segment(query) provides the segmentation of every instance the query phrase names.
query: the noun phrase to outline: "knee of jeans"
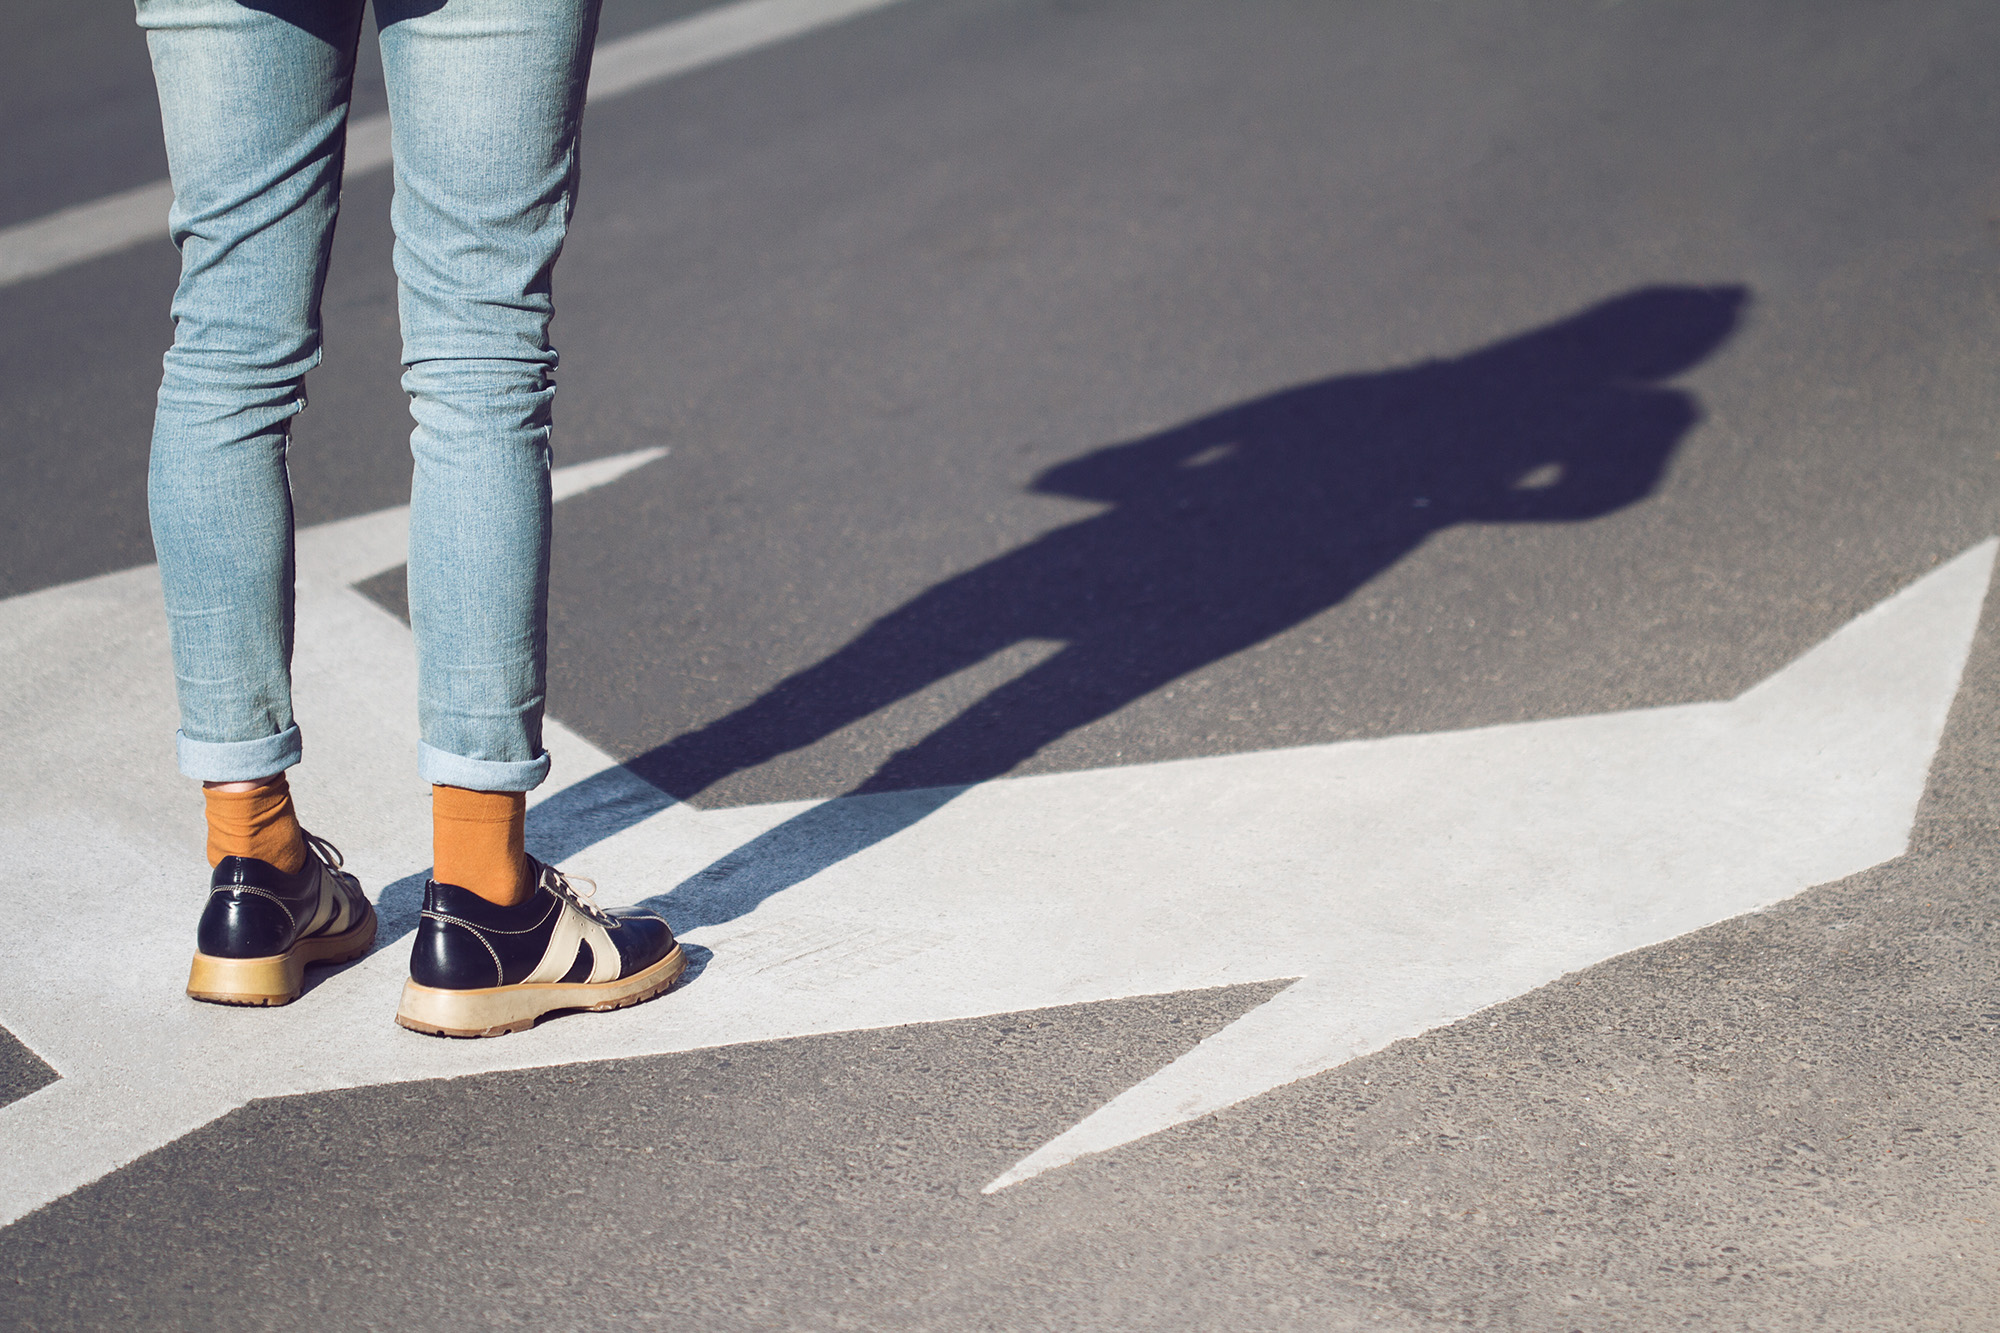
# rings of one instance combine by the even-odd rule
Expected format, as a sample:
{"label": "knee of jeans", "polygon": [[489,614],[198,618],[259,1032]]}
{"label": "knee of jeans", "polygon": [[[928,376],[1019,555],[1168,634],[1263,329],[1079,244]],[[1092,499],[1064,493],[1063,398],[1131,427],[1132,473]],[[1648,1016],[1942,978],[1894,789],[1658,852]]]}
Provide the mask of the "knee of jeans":
{"label": "knee of jeans", "polygon": [[439,303],[406,299],[403,315],[403,363],[408,374],[432,380],[490,380],[513,378],[546,380],[560,361],[549,336],[553,312],[544,301],[540,307],[517,300],[483,300],[466,297],[443,309]]}
{"label": "knee of jeans", "polygon": [[407,367],[402,385],[411,398],[412,411],[419,424],[449,430],[454,420],[481,421],[486,427],[516,430],[545,430],[550,422],[555,388],[550,366],[539,362],[483,358],[421,362]]}
{"label": "knee of jeans", "polygon": [[278,436],[280,443],[289,432],[291,419],[307,408],[307,397],[300,374],[272,374],[270,367],[220,358],[176,358],[170,353],[160,388],[155,425],[155,448],[178,438],[214,443]]}
{"label": "knee of jeans", "polygon": [[305,407],[304,378],[321,360],[320,332],[308,322],[290,320],[273,314],[244,316],[223,321],[205,317],[178,316],[175,341],[163,358],[163,393],[180,391],[193,395],[223,395],[233,400],[263,404],[289,403],[298,411]]}

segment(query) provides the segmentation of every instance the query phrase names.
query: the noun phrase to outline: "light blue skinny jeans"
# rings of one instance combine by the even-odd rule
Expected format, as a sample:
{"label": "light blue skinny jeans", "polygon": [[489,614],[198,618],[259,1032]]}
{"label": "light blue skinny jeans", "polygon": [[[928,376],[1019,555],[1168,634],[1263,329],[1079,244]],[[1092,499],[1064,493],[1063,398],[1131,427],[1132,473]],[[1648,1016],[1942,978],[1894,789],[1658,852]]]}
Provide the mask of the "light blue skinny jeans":
{"label": "light blue skinny jeans", "polygon": [[[579,127],[599,0],[375,0],[394,133],[394,225],[406,388],[415,422],[408,595],[419,663],[420,771],[427,781],[483,790],[529,790],[544,779],[550,762],[542,746],[550,510],[549,472],[553,371],[551,275],[573,210]],[[293,519],[286,455],[291,420],[305,405],[303,378],[321,357],[320,303],[338,209],[347,117],[364,0],[135,0],[155,70],[175,197],[169,224],[183,259],[152,444],[148,499],[167,606],[180,709],[178,756],[183,773],[209,781],[248,781],[298,763],[302,738],[292,715]]]}

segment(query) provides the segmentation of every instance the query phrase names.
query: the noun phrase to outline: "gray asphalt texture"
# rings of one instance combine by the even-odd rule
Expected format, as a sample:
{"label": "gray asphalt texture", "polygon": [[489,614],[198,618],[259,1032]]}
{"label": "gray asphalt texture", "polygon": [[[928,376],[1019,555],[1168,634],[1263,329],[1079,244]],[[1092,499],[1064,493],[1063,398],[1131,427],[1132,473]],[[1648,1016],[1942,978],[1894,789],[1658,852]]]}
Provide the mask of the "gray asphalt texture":
{"label": "gray asphalt texture", "polygon": [[[679,795],[713,806],[1729,697],[1937,563],[2000,530],[1998,11],[1977,4],[1191,3],[1169,0],[912,0],[891,10],[593,108],[581,210],[558,279],[565,461],[664,443],[672,455],[558,510],[550,711]],[[1458,1025],[988,1198],[976,1191],[1001,1168],[1269,993],[1253,988],[254,1104],[0,1232],[0,1321],[28,1328],[488,1327],[792,1329],[1989,1329],[2000,1326],[1999,984],[1993,875],[2000,862],[2000,612],[1990,606],[1906,857],[1767,911],[1601,965]],[[163,242],[0,292],[10,482],[0,495],[0,592],[15,593],[149,560],[142,457],[175,263]],[[31,38],[0,52],[0,218],[18,221],[158,174],[139,37],[82,6],[40,5]],[[408,479],[383,174],[349,190],[327,304],[327,352],[293,451],[302,522],[401,504]],[[607,30],[631,31],[682,10],[611,1]],[[909,694],[876,710],[869,682],[893,669]]]}

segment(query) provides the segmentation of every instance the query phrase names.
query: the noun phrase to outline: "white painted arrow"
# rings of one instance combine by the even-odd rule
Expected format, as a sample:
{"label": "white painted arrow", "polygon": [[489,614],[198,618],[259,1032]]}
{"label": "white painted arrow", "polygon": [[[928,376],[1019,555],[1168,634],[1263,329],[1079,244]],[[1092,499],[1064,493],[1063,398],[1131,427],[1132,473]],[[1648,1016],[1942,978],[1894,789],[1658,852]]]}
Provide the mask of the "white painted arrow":
{"label": "white painted arrow", "polygon": [[[173,704],[155,570],[130,571],[0,602],[0,653],[14,697],[0,715],[0,746],[15,759],[0,827],[12,854],[0,880],[0,1020],[64,1076],[0,1112],[0,1223],[14,1218],[256,1097],[949,1019],[1278,978],[1294,984],[1008,1170],[989,1191],[1218,1109],[1532,989],[1570,971],[1765,905],[1901,854],[1985,596],[1996,544],[1987,542],[1909,587],[1735,701],[991,782],[972,788],[701,812],[654,797],[559,724],[548,729],[558,773],[535,833],[546,844],[584,847],[566,865],[603,881],[607,901],[657,895],[688,941],[713,954],[697,981],[663,1000],[617,1013],[555,1020],[505,1040],[449,1043],[401,1031],[390,1022],[406,959],[390,947],[276,1011],[205,1007],[182,999],[188,933],[204,895],[198,794],[170,771]],[[382,905],[391,924],[410,919],[407,880],[428,862],[424,793],[414,771],[414,666],[406,629],[348,586],[402,560],[400,512],[301,533],[297,703],[309,750],[294,785],[312,825],[348,849],[368,885],[404,882]],[[605,481],[630,459],[595,465]]]}

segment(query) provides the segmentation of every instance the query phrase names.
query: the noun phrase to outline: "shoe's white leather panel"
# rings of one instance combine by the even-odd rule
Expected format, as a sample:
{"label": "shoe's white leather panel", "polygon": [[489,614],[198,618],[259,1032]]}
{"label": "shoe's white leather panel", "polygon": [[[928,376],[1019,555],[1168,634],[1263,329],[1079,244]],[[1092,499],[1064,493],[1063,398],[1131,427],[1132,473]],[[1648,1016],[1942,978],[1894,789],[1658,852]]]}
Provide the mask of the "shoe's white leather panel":
{"label": "shoe's white leather panel", "polygon": [[588,980],[594,984],[615,980],[621,972],[621,960],[617,949],[610,939],[607,930],[600,922],[582,915],[572,908],[572,912],[584,922],[584,938],[589,940],[593,956],[593,967]]}
{"label": "shoe's white leather panel", "polygon": [[343,933],[357,925],[362,915],[360,898],[353,890],[353,886],[337,873],[334,877],[336,890],[337,912],[329,929],[331,933]]}
{"label": "shoe's white leather panel", "polygon": [[[586,927],[594,925],[583,913],[570,903],[562,903],[559,917],[554,926],[546,951],[534,970],[523,980],[523,984],[543,983],[558,981],[567,973],[575,960],[579,944],[586,938]],[[592,944],[594,963],[599,955],[594,940]]]}
{"label": "shoe's white leather panel", "polygon": [[345,898],[340,892],[337,880],[324,864],[309,857],[309,862],[317,871],[317,902],[310,919],[301,925],[297,933],[299,938],[314,934],[341,915],[345,909]]}

